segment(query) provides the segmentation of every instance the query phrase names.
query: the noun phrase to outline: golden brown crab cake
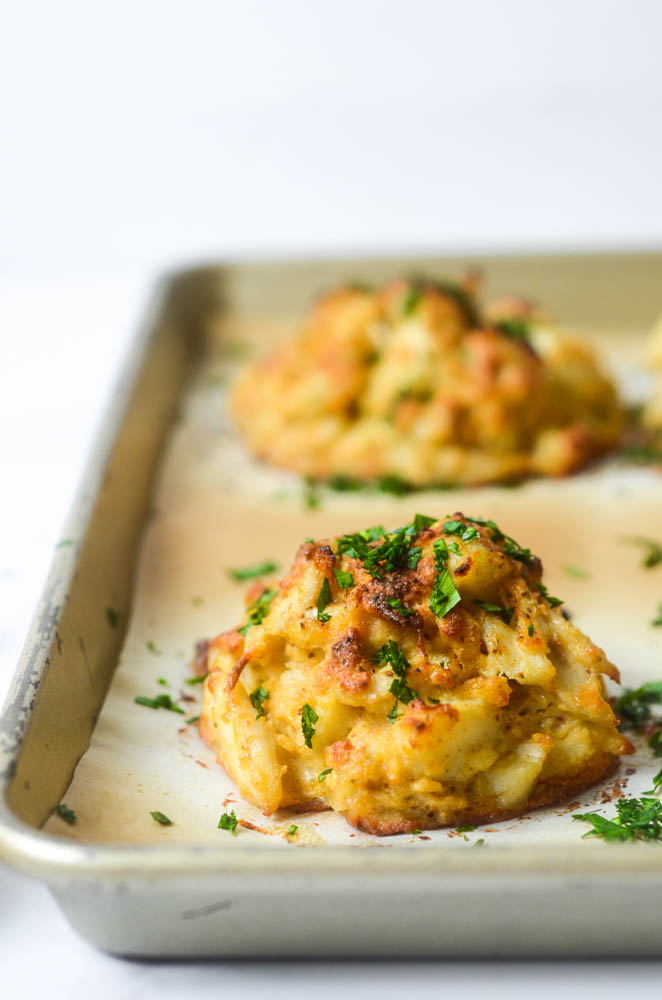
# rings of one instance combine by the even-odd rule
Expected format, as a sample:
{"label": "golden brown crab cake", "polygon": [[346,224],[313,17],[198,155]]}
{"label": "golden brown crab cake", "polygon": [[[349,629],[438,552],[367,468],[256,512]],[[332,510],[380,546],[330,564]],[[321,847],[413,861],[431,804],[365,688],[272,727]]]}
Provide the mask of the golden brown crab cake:
{"label": "golden brown crab cake", "polygon": [[480,483],[537,475],[565,475],[614,447],[621,437],[622,413],[616,392],[587,347],[561,334],[521,299],[500,300],[481,317],[475,298],[467,288],[435,282],[397,280],[376,291],[349,286],[336,289],[318,301],[298,335],[263,360],[246,368],[235,384],[231,403],[238,426],[257,457],[317,479],[344,476],[366,481],[395,476],[415,486],[454,483]]}
{"label": "golden brown crab cake", "polygon": [[571,796],[610,773],[621,754],[632,752],[606,699],[602,674],[619,679],[604,653],[565,618],[541,582],[541,562],[491,522],[455,514],[442,521],[420,515],[398,531],[379,528],[301,545],[289,574],[278,584],[253,586],[244,624],[210,642],[199,731],[246,799],[270,814],[281,807],[300,810],[330,808],[344,814],[352,825],[379,835],[454,824],[500,820]]}
{"label": "golden brown crab cake", "polygon": [[655,382],[652,397],[644,411],[644,424],[647,429],[658,432],[662,444],[662,317],[659,318],[653,329],[649,342],[647,354],[648,360],[655,373]]}

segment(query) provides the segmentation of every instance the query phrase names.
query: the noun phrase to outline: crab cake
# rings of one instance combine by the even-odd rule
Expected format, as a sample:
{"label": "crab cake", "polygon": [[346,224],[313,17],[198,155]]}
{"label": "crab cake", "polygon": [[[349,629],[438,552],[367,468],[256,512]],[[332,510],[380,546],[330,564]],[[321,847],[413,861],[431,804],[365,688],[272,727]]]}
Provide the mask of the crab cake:
{"label": "crab cake", "polygon": [[535,807],[565,800],[611,773],[621,754],[633,752],[606,700],[602,674],[618,680],[618,673],[605,654],[565,617],[541,581],[541,562],[491,522],[458,514],[439,520],[418,514],[412,523],[392,532],[379,527],[329,540],[304,542],[289,573],[276,585],[254,584],[243,624],[211,641],[202,668],[207,670],[199,730],[245,798],[269,814],[280,808],[303,810],[333,808],[358,828],[377,835],[510,818]]}
{"label": "crab cake", "polygon": [[234,388],[231,405],[239,429],[258,458],[320,480],[340,476],[369,481],[395,476],[415,487],[446,484],[477,484],[536,475],[559,476],[572,472],[618,445],[622,427],[622,413],[615,389],[585,345],[563,335],[520,300],[506,300],[481,316],[474,296],[462,287],[436,282],[398,280],[375,292],[355,287],[341,287],[324,296],[313,309],[299,334],[265,359],[244,369]]}
{"label": "crab cake", "polygon": [[656,383],[653,396],[644,411],[644,424],[648,429],[658,432],[662,439],[662,316],[657,322],[652,333],[648,349],[648,359],[655,372]]}

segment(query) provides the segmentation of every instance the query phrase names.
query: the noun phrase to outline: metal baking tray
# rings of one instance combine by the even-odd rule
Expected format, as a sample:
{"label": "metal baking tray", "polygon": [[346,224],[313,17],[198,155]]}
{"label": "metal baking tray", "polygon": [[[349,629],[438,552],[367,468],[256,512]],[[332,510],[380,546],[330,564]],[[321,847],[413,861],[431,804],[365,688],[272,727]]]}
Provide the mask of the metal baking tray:
{"label": "metal baking tray", "polygon": [[[150,836],[139,835],[131,823],[90,826],[90,834],[73,838],[71,830],[48,819],[69,788],[78,765],[88,749],[122,653],[135,592],[141,545],[156,502],[155,482],[196,372],[222,338],[240,337],[256,317],[286,319],[299,315],[316,292],[342,279],[381,280],[405,271],[456,275],[469,267],[483,270],[490,295],[516,291],[539,300],[566,323],[599,332],[606,344],[614,330],[640,337],[653,323],[662,301],[662,253],[433,257],[234,263],[182,271],[162,281],[118,383],[53,563],[0,722],[0,859],[47,882],[72,926],[93,944],[116,954],[140,956],[276,956],[661,955],[658,917],[662,887],[662,852],[654,845],[611,846],[584,840],[576,823],[574,839],[497,837],[483,850],[392,837],[384,850],[359,849],[344,842],[299,848],[260,835],[211,838],[150,827]],[[515,494],[502,489],[498,505],[536,506],[545,487],[534,483]],[[584,488],[573,480],[555,485],[556,497],[569,510]],[[654,516],[656,484],[649,469],[629,487],[631,493],[648,492]],[[415,500],[416,507],[455,506],[453,495]],[[473,510],[497,496],[494,491],[473,491]],[[217,524],[219,543],[231,545],[232,525]],[[588,487],[596,497],[607,481],[589,472]],[[332,511],[336,523],[350,517],[349,507]],[[327,515],[324,510],[314,513],[318,535]],[[660,656],[648,643],[649,663]],[[260,497],[251,512],[259,517]],[[609,640],[619,644],[617,627]],[[301,536],[307,533],[301,510]]]}

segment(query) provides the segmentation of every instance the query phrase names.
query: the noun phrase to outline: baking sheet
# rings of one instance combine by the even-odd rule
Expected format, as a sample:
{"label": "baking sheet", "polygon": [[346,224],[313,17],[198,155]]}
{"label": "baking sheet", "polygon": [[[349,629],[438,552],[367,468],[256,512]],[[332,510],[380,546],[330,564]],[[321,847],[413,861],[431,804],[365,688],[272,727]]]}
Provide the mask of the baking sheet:
{"label": "baking sheet", "polygon": [[[272,558],[284,573],[303,537],[333,535],[379,522],[392,527],[410,521],[417,510],[438,518],[459,509],[473,516],[489,517],[542,557],[549,591],[563,597],[577,624],[601,646],[621,670],[624,684],[631,686],[662,675],[662,630],[649,626],[662,596],[662,568],[641,569],[641,551],[625,540],[634,534],[662,539],[661,478],[653,469],[626,467],[613,460],[565,481],[533,481],[516,488],[426,491],[400,498],[369,493],[341,494],[321,489],[319,508],[308,507],[300,479],[258,464],[245,452],[232,427],[225,396],[233,374],[249,352],[265,349],[292,324],[289,319],[217,319],[210,324],[208,353],[190,383],[162,465],[151,519],[145,531],[133,607],[113,609],[131,619],[116,673],[89,746],[63,799],[78,817],[72,826],[54,814],[44,829],[58,836],[94,843],[156,843],[213,844],[234,852],[256,844],[286,850],[321,844],[386,848],[411,844],[422,848],[465,849],[495,845],[578,844],[587,827],[572,820],[572,812],[600,808],[611,816],[610,801],[621,794],[636,795],[649,788],[660,764],[640,740],[635,757],[625,758],[618,775],[563,807],[539,810],[516,820],[462,833],[449,829],[380,839],[354,830],[336,813],[279,814],[269,819],[243,800],[186,719],[198,714],[200,687],[186,684],[193,643],[234,626],[242,614],[244,586],[231,582],[226,570]],[[641,365],[642,331],[625,330],[618,334],[586,330],[582,333],[597,344],[631,400],[646,392],[647,377]],[[133,698],[169,693],[186,712],[182,715],[136,705]],[[221,813],[233,809],[244,824],[235,838],[216,827]],[[160,827],[149,814],[156,809],[168,815],[174,825]],[[567,565],[586,571],[585,579],[567,574]],[[292,822],[299,827],[295,839],[285,837]]]}

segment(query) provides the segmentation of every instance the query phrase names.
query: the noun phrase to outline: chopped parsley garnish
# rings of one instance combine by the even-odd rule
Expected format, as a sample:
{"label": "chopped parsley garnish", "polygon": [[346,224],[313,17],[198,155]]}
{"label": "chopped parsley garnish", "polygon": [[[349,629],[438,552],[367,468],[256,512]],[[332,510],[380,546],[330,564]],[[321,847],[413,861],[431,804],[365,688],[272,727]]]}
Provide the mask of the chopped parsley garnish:
{"label": "chopped parsley garnish", "polygon": [[501,606],[475,599],[475,603],[486,612],[491,613],[498,614],[506,624],[510,624],[514,609]]}
{"label": "chopped parsley garnish", "polygon": [[259,719],[265,715],[264,702],[270,697],[270,692],[259,685],[250,693],[249,698],[252,706],[256,711],[256,719]]}
{"label": "chopped parsley garnish", "polygon": [[617,815],[609,819],[595,812],[573,815],[573,819],[592,824],[592,828],[583,837],[599,836],[606,841],[615,842],[631,842],[637,840],[662,841],[662,802],[656,798],[644,796],[640,798],[622,798],[616,802]]}
{"label": "chopped parsley garnish", "polygon": [[659,795],[662,791],[662,769],[653,777],[653,788],[647,792],[643,793],[646,795]]}
{"label": "chopped parsley garnish", "polygon": [[487,519],[466,517],[466,521],[488,528],[490,532],[490,536],[492,541],[503,543],[505,554],[529,566],[534,557],[530,549],[520,546],[512,537],[505,534],[492,519]]}
{"label": "chopped parsley garnish", "polygon": [[642,444],[625,448],[621,453],[623,458],[635,464],[662,464],[662,449],[649,444]]}
{"label": "chopped parsley garnish", "polygon": [[365,488],[365,484],[361,481],[348,476],[336,475],[326,480],[325,485],[330,489],[337,492],[355,492],[360,491]]}
{"label": "chopped parsley garnish", "polygon": [[656,729],[650,738],[648,744],[655,757],[662,757],[662,729]]}
{"label": "chopped parsley garnish", "polygon": [[414,610],[405,607],[400,599],[387,599],[387,604],[392,608],[398,612],[402,617],[410,616],[414,614]]}
{"label": "chopped parsley garnish", "polygon": [[186,720],[186,724],[191,725],[196,723],[199,721],[200,717],[198,714],[187,719]]}
{"label": "chopped parsley garnish", "polygon": [[651,625],[657,627],[662,626],[662,602],[658,605],[658,609],[656,617],[651,621]]}
{"label": "chopped parsley garnish", "polygon": [[307,477],[304,482],[304,504],[307,509],[314,510],[320,506],[320,500],[318,484],[311,478]]}
{"label": "chopped parsley garnish", "polygon": [[485,838],[478,838],[475,842],[473,846],[476,847],[484,846],[485,842]]}
{"label": "chopped parsley garnish", "polygon": [[239,633],[245,635],[250,628],[255,625],[259,625],[267,614],[270,608],[272,602],[279,592],[279,587],[269,589],[265,589],[256,600],[247,610],[248,620],[247,624],[238,629]]}
{"label": "chopped parsley garnish", "polygon": [[146,643],[146,648],[152,653],[156,655],[161,655],[161,651],[157,647],[153,640],[148,640]]}
{"label": "chopped parsley garnish", "polygon": [[153,709],[165,709],[180,714],[185,714],[184,710],[174,703],[170,695],[164,693],[152,698],[144,696],[138,696],[134,698],[134,703]]}
{"label": "chopped parsley garnish", "polygon": [[204,599],[199,595],[195,595],[191,600],[192,606],[196,607],[201,607],[204,603]]}
{"label": "chopped parsley garnish", "polygon": [[338,587],[342,589],[348,589],[354,586],[355,582],[352,574],[348,572],[334,568],[333,573]]}
{"label": "chopped parsley garnish", "polygon": [[590,578],[590,573],[582,568],[568,564],[564,564],[563,570],[567,576],[580,580],[585,580]]}
{"label": "chopped parsley garnish", "polygon": [[436,519],[432,517],[418,513],[415,515],[411,526],[412,534],[416,535],[426,528],[430,527],[435,523]]}
{"label": "chopped parsley garnish", "polygon": [[317,599],[317,618],[322,624],[326,623],[330,620],[331,615],[325,611],[326,607],[333,602],[333,597],[328,579],[325,577]]}
{"label": "chopped parsley garnish", "polygon": [[550,595],[545,585],[541,583],[537,584],[537,588],[543,597],[549,604],[553,608],[560,606],[564,603],[562,599],[557,598]]}
{"label": "chopped parsley garnish", "polygon": [[235,581],[240,582],[252,579],[259,578],[277,571],[278,567],[275,562],[268,560],[254,566],[234,569],[229,568],[226,573]]}
{"label": "chopped parsley garnish", "polygon": [[204,675],[197,675],[193,677],[185,679],[185,683],[188,685],[195,686],[204,683],[209,675],[209,673],[205,673]]}
{"label": "chopped parsley garnish", "polygon": [[471,525],[467,525],[462,521],[455,519],[448,519],[443,524],[443,531],[448,534],[459,535],[463,541],[468,541],[479,537],[479,533],[477,529]]}
{"label": "chopped parsley garnish", "polygon": [[502,318],[494,323],[495,329],[507,336],[513,339],[526,339],[529,335],[531,331],[531,326],[528,320],[521,317],[514,317]]}
{"label": "chopped parsley garnish", "polygon": [[442,618],[457,604],[461,601],[461,596],[455,585],[451,574],[446,567],[446,561],[448,557],[448,550],[444,539],[440,538],[433,543],[436,573],[430,598],[429,607],[437,617]]}
{"label": "chopped parsley garnish", "polygon": [[112,629],[116,628],[119,623],[120,619],[120,614],[113,606],[108,606],[106,609],[106,616],[109,624]]}
{"label": "chopped parsley garnish", "polygon": [[409,550],[407,558],[407,567],[410,569],[416,569],[420,560],[422,553],[422,548],[417,546],[412,546]]}
{"label": "chopped parsley garnish", "polygon": [[460,833],[464,833],[471,832],[477,828],[473,825],[463,825],[465,826],[460,826],[456,828],[455,832]]}
{"label": "chopped parsley garnish", "polygon": [[414,285],[407,290],[402,302],[402,312],[403,316],[409,316],[414,313],[420,301],[422,294],[422,289],[419,285]]}
{"label": "chopped parsley garnish", "polygon": [[642,567],[647,568],[654,568],[662,563],[662,545],[654,540],[639,536],[624,538],[624,542],[642,547],[644,551],[642,562]]}
{"label": "chopped parsley garnish", "polygon": [[301,726],[304,737],[304,742],[307,747],[312,749],[312,739],[315,733],[314,725],[318,721],[319,717],[313,708],[307,702],[302,706],[301,721]]}
{"label": "chopped parsley garnish", "polygon": [[160,678],[157,678],[157,683],[163,686],[168,686],[168,683],[166,679],[162,677],[158,677]]}
{"label": "chopped parsley garnish", "polygon": [[395,475],[386,475],[377,480],[376,487],[379,492],[390,494],[397,497],[405,496],[414,491],[414,487],[406,481]]}
{"label": "chopped parsley garnish", "polygon": [[287,836],[294,836],[298,830],[298,826],[296,824],[292,824],[288,829],[286,832]]}
{"label": "chopped parsley garnish", "polygon": [[369,550],[363,561],[363,565],[373,577],[380,578],[385,574],[408,566],[410,551],[410,539],[407,535],[404,527],[396,532],[385,536],[385,541],[377,547]]}
{"label": "chopped parsley garnish", "polygon": [[527,631],[530,638],[534,635],[534,627],[533,622],[530,622]]}
{"label": "chopped parsley garnish", "polygon": [[173,821],[163,813],[157,810],[150,813],[150,814],[155,821],[161,825],[166,826],[173,825]]}
{"label": "chopped parsley garnish", "polygon": [[65,822],[71,825],[76,823],[77,817],[74,811],[68,807],[67,807],[65,803],[61,803],[56,806],[55,811]]}
{"label": "chopped parsley garnish", "polygon": [[325,768],[318,776],[318,783],[322,783],[325,779],[333,770],[333,768]]}
{"label": "chopped parsley garnish", "polygon": [[61,540],[56,544],[55,548],[58,549],[64,547],[68,547],[74,545],[74,540],[66,538]]}
{"label": "chopped parsley garnish", "polygon": [[230,813],[223,813],[220,818],[217,829],[222,829],[231,832],[232,836],[236,836],[238,820],[233,809]]}
{"label": "chopped parsley garnish", "polygon": [[398,717],[397,710],[398,701],[407,706],[418,694],[407,685],[405,678],[410,665],[404,653],[395,641],[391,639],[378,650],[373,657],[373,662],[378,665],[389,665],[395,675],[389,689],[390,693],[394,695],[395,701],[388,715],[389,721],[394,721]]}
{"label": "chopped parsley garnish", "polygon": [[628,689],[614,701],[616,712],[621,721],[620,726],[621,730],[634,729],[639,730],[651,717],[651,705],[662,705],[662,681],[649,681],[635,689]]}

